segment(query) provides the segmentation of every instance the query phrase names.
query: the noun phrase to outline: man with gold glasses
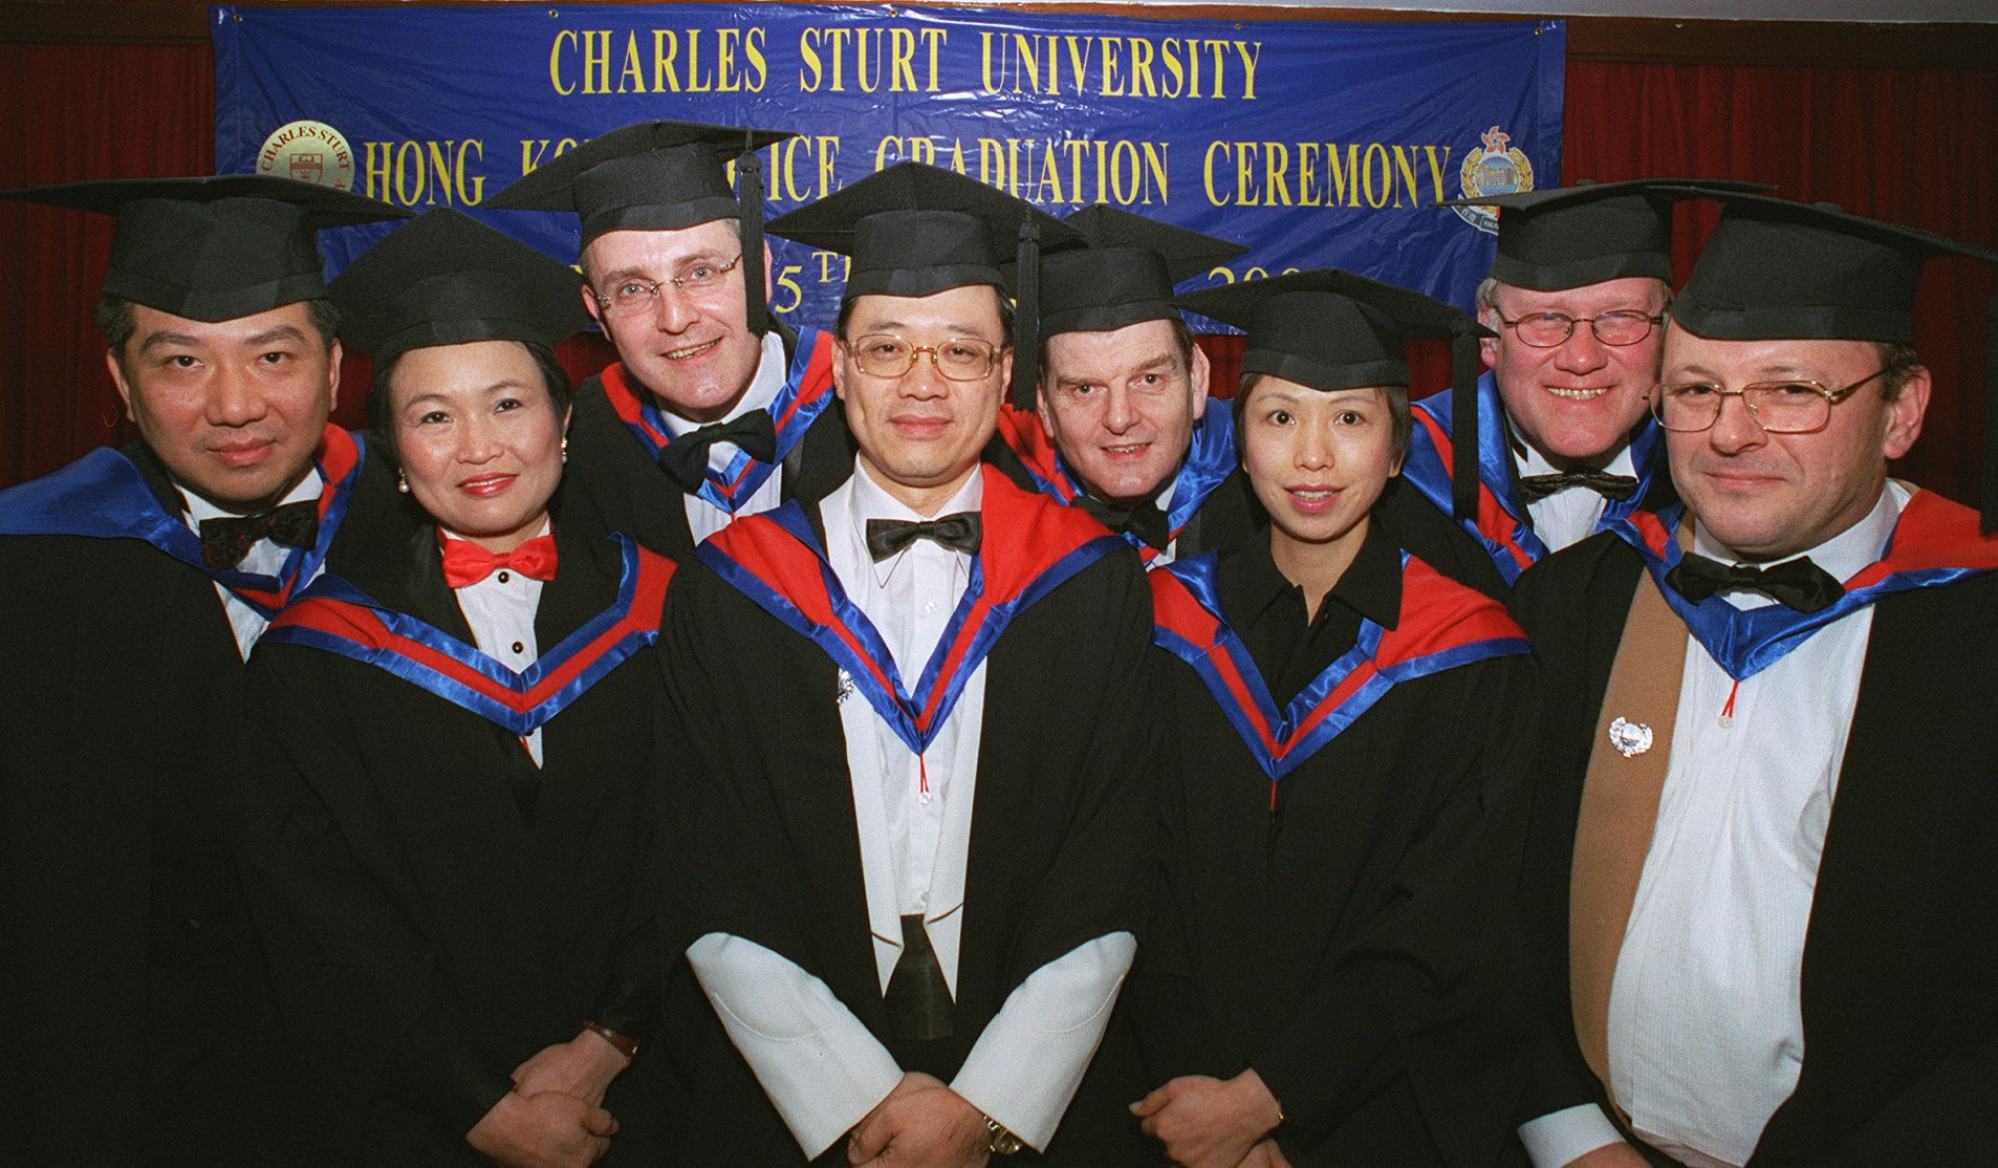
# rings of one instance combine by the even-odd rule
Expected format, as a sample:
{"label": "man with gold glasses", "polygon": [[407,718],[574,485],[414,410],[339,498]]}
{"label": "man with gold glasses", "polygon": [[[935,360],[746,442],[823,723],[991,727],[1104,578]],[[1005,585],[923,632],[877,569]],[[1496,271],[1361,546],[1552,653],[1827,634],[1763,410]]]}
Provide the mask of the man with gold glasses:
{"label": "man with gold glasses", "polygon": [[[1479,322],[1497,335],[1481,342],[1485,376],[1415,403],[1415,426],[1402,476],[1485,546],[1507,584],[1537,560],[1638,510],[1670,502],[1669,484],[1659,472],[1658,436],[1646,417],[1646,394],[1657,375],[1664,314],[1670,305],[1672,213],[1685,181],[1642,180],[1592,184],[1465,201],[1499,208],[1497,258],[1477,293]],[[1748,184],[1722,183],[1701,186],[1743,190]]]}
{"label": "man with gold glasses", "polygon": [[1085,514],[1015,485],[982,460],[1018,350],[999,263],[1035,264],[1034,242],[1063,239],[1062,223],[1018,200],[950,172],[904,162],[771,223],[773,233],[853,257],[838,324],[837,389],[858,450],[847,479],[817,503],[792,502],[718,533],[675,578],[662,636],[676,723],[691,740],[678,783],[696,923],[687,957],[715,1011],[687,1141],[691,1163],[764,1168],[795,1163],[974,1167],[1032,1147],[1041,1162],[1107,1167],[1138,1162],[1141,1138],[1126,1105],[1143,1092],[1128,1041],[1105,1029],[1135,950],[1152,824],[1145,786],[1155,761],[1147,685],[1150,600],[1135,553]]}
{"label": "man with gold glasses", "polygon": [[1998,543],[1983,536],[1977,512],[1887,476],[1922,431],[1932,378],[1910,347],[1915,286],[1928,258],[1955,254],[1998,263],[1998,254],[1825,208],[1737,193],[1673,310],[1652,405],[1681,505],[1631,517],[1526,573],[1513,597],[1544,666],[1548,784],[1536,806],[1529,915],[1537,921],[1547,1052],[1520,1130],[1536,1165],[1953,1164],[1987,1160],[1998,1132],[1998,1025],[1989,984],[1998,953],[1998,780]]}
{"label": "man with gold glasses", "polygon": [[[631,534],[652,550],[683,561],[699,542],[740,517],[764,511],[793,496],[815,497],[838,482],[851,463],[853,449],[831,400],[831,336],[809,328],[794,332],[774,323],[767,306],[769,254],[762,241],[762,189],[756,150],[791,134],[655,120],[606,133],[529,173],[494,198],[492,208],[572,211],[580,220],[584,304],[616,348],[620,360],[583,384],[576,397],[564,502],[583,506],[587,522]],[[738,195],[731,190],[725,164],[736,153]]]}

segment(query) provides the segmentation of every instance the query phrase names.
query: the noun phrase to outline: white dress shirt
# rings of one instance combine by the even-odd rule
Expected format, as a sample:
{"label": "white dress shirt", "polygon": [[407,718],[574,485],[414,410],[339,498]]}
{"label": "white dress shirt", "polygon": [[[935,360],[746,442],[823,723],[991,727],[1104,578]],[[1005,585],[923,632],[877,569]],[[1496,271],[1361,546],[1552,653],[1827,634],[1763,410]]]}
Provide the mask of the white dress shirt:
{"label": "white dress shirt", "polygon": [[[985,665],[979,664],[926,753],[918,758],[842,675],[838,703],[848,760],[878,981],[884,992],[902,949],[900,917],[920,912],[946,983],[956,993],[966,869],[984,709]],[[899,1081],[903,1073],[889,1052],[821,981],[765,947],[726,934],[708,934],[689,948],[689,959],[726,1028],[807,1156],[816,1156],[857,1124]],[[1136,947],[1132,935],[1120,932],[1086,942],[1036,971],[1015,989],[976,1041],[950,1087],[973,1105],[1036,1148],[1046,1146],[1093,1055]],[[925,519],[889,495],[857,467],[853,478],[823,501],[828,561],[849,597],[881,632],[907,689],[913,688],[969,582],[970,557],[925,539],[876,564],[865,546],[867,519]],[[979,510],[983,478],[975,473],[937,515]]]}
{"label": "white dress shirt", "polygon": [[[662,403],[660,416],[670,439],[674,439],[710,424],[723,424],[755,410],[768,408],[785,384],[789,366],[781,336],[774,327],[763,335],[758,367],[745,394],[724,417],[713,423],[698,423],[678,415]],[[684,492],[682,499],[694,542],[699,544],[737,519],[773,509],[782,501],[782,469],[780,465],[734,513],[716,506],[698,495]],[[741,449],[733,442],[717,441],[708,448],[708,466],[719,474]],[[826,408],[840,408],[836,400]]]}
{"label": "white dress shirt", "polygon": [[[223,605],[242,658],[247,661],[255,643],[269,625],[267,619],[253,607],[238,598],[219,582],[214,587]],[[237,567],[247,573],[276,576],[294,549],[269,539],[261,539],[254,543]],[[175,485],[185,503],[184,516],[190,528],[199,536],[201,522],[208,519],[241,517],[250,513],[225,509],[176,481]],[[309,468],[304,478],[282,497],[277,505],[317,500],[322,492],[323,480],[317,468]],[[297,588],[302,589],[323,571],[322,563],[309,578],[298,582]]]}
{"label": "white dress shirt", "polygon": [[[1173,497],[1177,494],[1181,481],[1185,478],[1186,468],[1183,462],[1180,470],[1175,474],[1153,501],[1160,511],[1169,515]],[[1165,547],[1157,551],[1153,558],[1145,563],[1146,571],[1157,569],[1173,563],[1176,557],[1177,541],[1176,537],[1171,539]]]}
{"label": "white dress shirt", "polygon": [[[538,659],[538,646],[534,626],[544,581],[502,568],[467,586],[452,590],[480,651],[516,672],[524,671]],[[521,739],[537,768],[543,764],[542,728],[537,727]],[[464,538],[441,528],[445,539],[458,540]],[[545,521],[535,537],[549,533],[549,524]]]}
{"label": "white dress shirt", "polygon": [[[1593,535],[1607,504],[1604,496],[1585,487],[1575,486],[1563,489],[1527,505],[1534,533],[1553,553]],[[1557,468],[1529,444],[1523,443],[1513,451],[1517,472],[1521,477],[1559,472]],[[1605,473],[1635,477],[1634,459],[1627,442],[1603,469]]]}
{"label": "white dress shirt", "polygon": [[[1672,750],[1655,825],[1619,955],[1609,1003],[1608,1052],[1612,1092],[1638,1136],[1695,1168],[1733,1168],[1747,1161],[1770,1117],[1794,1090],[1804,1056],[1800,993],[1802,956],[1818,868],[1860,683],[1873,613],[1870,604],[1822,627],[1776,662],[1738,685],[1689,634]],[[1892,481],[1862,521],[1804,554],[1841,581],[1882,556],[1908,492]],[[1549,1168],[1619,1137],[1598,1109],[1585,1105],[1534,1120],[1521,1129],[1536,1167]],[[1722,591],[1727,602],[1743,611],[1776,603],[1756,591]],[[1694,552],[1724,562],[1735,559],[1696,524]]]}

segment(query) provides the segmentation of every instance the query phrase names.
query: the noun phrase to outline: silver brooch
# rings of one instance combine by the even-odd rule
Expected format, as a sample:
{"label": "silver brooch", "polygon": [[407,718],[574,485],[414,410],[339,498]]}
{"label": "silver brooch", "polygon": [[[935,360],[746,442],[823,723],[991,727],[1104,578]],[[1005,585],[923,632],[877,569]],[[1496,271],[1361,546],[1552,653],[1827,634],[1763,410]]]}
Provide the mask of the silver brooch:
{"label": "silver brooch", "polygon": [[836,704],[842,704],[853,693],[855,688],[850,674],[842,668],[837,675],[836,698]]}
{"label": "silver brooch", "polygon": [[1610,743],[1622,756],[1629,758],[1648,751],[1653,743],[1653,731],[1648,725],[1630,722],[1620,716],[1612,721],[1607,732]]}

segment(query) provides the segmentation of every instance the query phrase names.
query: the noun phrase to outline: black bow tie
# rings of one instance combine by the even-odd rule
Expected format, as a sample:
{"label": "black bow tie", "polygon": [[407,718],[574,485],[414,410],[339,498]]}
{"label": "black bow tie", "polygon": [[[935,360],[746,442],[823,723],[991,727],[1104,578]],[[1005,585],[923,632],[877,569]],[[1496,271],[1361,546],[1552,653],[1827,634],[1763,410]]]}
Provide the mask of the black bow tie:
{"label": "black bow tie", "polygon": [[709,449],[717,442],[731,442],[758,461],[769,462],[775,458],[776,437],[773,423],[767,410],[752,410],[729,422],[704,426],[671,441],[659,455],[659,466],[688,493],[697,492],[706,477]]}
{"label": "black bow tie", "polygon": [[1739,589],[1758,591],[1800,613],[1814,613],[1834,603],[1845,592],[1840,582],[1805,556],[1764,569],[1746,565],[1731,565],[1689,553],[1666,575],[1667,583],[1689,600],[1698,603],[1722,590]]}
{"label": "black bow tie", "polygon": [[318,501],[309,500],[287,504],[255,515],[201,520],[200,529],[204,564],[211,570],[235,568],[259,540],[268,539],[293,548],[309,548],[316,542],[318,531]]}
{"label": "black bow tie", "polygon": [[940,545],[969,554],[976,554],[980,545],[982,526],[980,515],[975,512],[960,512],[943,516],[933,521],[903,521],[883,519],[869,519],[866,526],[866,540],[871,557],[878,563],[904,550],[917,540],[927,538]]}
{"label": "black bow tie", "polygon": [[1094,498],[1085,496],[1077,504],[1087,513],[1114,532],[1134,535],[1150,547],[1162,551],[1171,543],[1171,533],[1167,517],[1156,504],[1147,501],[1130,508],[1115,507]]}
{"label": "black bow tie", "polygon": [[1519,479],[1519,489],[1522,500],[1527,503],[1540,501],[1562,490],[1574,487],[1586,488],[1611,501],[1627,500],[1636,492],[1637,480],[1633,477],[1585,469],[1563,472],[1524,476]]}

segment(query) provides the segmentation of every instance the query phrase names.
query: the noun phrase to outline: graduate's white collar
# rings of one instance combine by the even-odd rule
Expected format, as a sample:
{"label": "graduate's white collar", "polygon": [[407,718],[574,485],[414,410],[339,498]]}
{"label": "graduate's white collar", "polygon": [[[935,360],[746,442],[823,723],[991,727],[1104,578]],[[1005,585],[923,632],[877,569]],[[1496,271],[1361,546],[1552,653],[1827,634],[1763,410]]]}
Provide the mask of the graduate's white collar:
{"label": "graduate's white collar", "polygon": [[[917,521],[965,511],[978,512],[982,505],[983,472],[976,466],[966,481],[937,511],[935,516],[924,516],[895,497],[875,481],[857,455],[853,473],[846,487],[837,493],[842,504],[836,516],[830,508],[825,516],[829,539],[838,537],[833,534],[836,527],[852,542],[856,563],[871,564],[877,585],[884,587],[906,555],[906,550],[879,562],[873,561],[867,548],[866,531],[869,519]],[[966,557],[958,552],[961,568]]]}
{"label": "graduate's white collar", "polygon": [[[199,533],[201,521],[222,518],[240,518],[269,508],[238,510],[221,506],[184,484],[176,477],[169,477],[184,502],[184,512],[190,527]],[[306,474],[277,502],[276,506],[318,499],[322,493],[324,481],[316,466],[308,466]]]}
{"label": "graduate's white collar", "polygon": [[[671,438],[677,438],[706,425],[730,422],[754,410],[769,408],[786,382],[788,371],[782,338],[773,327],[761,339],[759,362],[748,388],[724,417],[708,423],[696,422],[674,412],[671,406],[654,396],[659,405],[659,415]],[[711,465],[717,461],[712,447],[710,457]],[[731,452],[735,449],[733,444],[727,444]],[[725,465],[725,458],[718,461]]]}
{"label": "graduate's white collar", "polygon": [[[1882,557],[1911,492],[1890,478],[1872,509],[1851,527],[1816,546],[1775,561],[1756,565],[1765,568],[1806,556],[1841,583]],[[1728,565],[1742,562],[1735,553],[1720,543],[1695,519],[1693,552]],[[1777,603],[1766,595],[1748,590],[1726,590],[1720,594],[1737,609],[1749,609]]]}
{"label": "graduate's white collar", "polygon": [[[1561,468],[1556,467],[1529,443],[1520,441],[1514,449],[1515,463],[1520,477],[1535,475],[1561,473]],[[1620,475],[1637,478],[1630,444],[1626,441],[1603,469],[1604,473]]]}

